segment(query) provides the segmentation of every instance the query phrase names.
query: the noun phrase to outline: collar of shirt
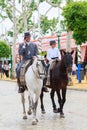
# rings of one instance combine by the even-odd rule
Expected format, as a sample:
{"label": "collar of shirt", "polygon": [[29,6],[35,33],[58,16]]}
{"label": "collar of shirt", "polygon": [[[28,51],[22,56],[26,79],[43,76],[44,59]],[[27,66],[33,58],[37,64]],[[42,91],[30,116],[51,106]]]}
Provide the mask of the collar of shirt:
{"label": "collar of shirt", "polygon": [[31,42],[27,42],[27,45],[31,44],[29,43]]}

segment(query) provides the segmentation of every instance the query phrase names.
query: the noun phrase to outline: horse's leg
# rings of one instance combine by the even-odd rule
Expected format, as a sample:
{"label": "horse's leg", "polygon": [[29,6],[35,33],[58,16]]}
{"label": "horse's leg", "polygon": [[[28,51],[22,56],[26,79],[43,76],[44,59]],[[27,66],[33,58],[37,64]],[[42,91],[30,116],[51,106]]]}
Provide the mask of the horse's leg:
{"label": "horse's leg", "polygon": [[25,100],[24,93],[21,93],[21,100],[23,107],[23,119],[27,119],[25,107]]}
{"label": "horse's leg", "polygon": [[45,110],[43,103],[43,95],[44,97],[43,88],[41,91],[40,98],[41,106],[41,110],[42,114],[45,114],[46,113]]}
{"label": "horse's leg", "polygon": [[62,111],[61,112],[63,113],[60,113],[62,118],[63,116],[64,118],[63,107],[66,100],[66,88],[62,88],[62,102],[61,107]]}
{"label": "horse's leg", "polygon": [[58,110],[59,110],[60,114],[60,117],[63,118],[64,118],[63,107],[66,100],[66,88],[62,88],[62,98],[61,96],[60,89],[59,89],[56,91],[57,93],[59,105],[60,106]]}
{"label": "horse's leg", "polygon": [[27,115],[31,115],[32,113],[32,102],[30,96],[28,96],[29,105],[29,109],[27,113],[29,114]]}
{"label": "horse's leg", "polygon": [[33,99],[32,101],[32,105],[33,117],[32,125],[36,125],[38,121],[38,119],[36,117],[36,112],[38,101],[38,100],[34,103]]}
{"label": "horse's leg", "polygon": [[62,114],[63,116],[62,107],[62,100],[61,96],[60,89],[57,89],[56,91],[58,98],[59,105],[58,112],[60,112],[60,118]]}
{"label": "horse's leg", "polygon": [[55,113],[57,113],[56,105],[54,99],[55,90],[52,89],[50,93],[51,101],[52,101],[53,111]]}

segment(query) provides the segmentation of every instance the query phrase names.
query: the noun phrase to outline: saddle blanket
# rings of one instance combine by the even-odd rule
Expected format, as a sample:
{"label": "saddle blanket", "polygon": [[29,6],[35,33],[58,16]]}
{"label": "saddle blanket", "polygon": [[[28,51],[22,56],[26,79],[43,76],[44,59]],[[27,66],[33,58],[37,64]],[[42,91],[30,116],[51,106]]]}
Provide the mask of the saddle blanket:
{"label": "saddle blanket", "polygon": [[25,78],[25,74],[28,68],[32,63],[32,60],[27,60],[22,66],[20,72],[20,79],[19,77],[21,86],[26,86]]}

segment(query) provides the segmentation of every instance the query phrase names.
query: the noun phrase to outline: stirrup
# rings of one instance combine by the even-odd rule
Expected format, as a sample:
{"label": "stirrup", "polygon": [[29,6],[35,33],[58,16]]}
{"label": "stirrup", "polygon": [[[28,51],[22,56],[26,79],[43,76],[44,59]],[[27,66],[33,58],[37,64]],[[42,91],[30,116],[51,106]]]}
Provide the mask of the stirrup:
{"label": "stirrup", "polygon": [[26,90],[25,89],[24,87],[19,87],[18,93],[22,93]]}

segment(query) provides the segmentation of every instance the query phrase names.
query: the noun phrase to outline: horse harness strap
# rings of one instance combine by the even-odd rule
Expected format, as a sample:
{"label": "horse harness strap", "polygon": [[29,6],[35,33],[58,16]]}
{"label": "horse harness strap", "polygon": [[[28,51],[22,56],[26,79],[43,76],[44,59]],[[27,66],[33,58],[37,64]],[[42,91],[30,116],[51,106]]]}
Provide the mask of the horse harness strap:
{"label": "horse harness strap", "polygon": [[[35,72],[33,68],[33,66],[31,67],[34,74],[35,74]],[[38,75],[37,77],[39,78]]]}
{"label": "horse harness strap", "polygon": [[[41,75],[44,75],[42,76],[46,75],[45,70],[44,69],[44,73],[41,73],[39,70],[38,68],[38,74],[37,77],[40,79],[42,79]],[[38,60],[41,61],[42,65],[45,67],[46,67],[44,62],[42,62],[44,61]],[[32,69],[35,74],[35,72],[32,65]],[[38,67],[38,65],[37,63],[37,69]]]}
{"label": "horse harness strap", "polygon": [[42,78],[39,76],[43,75],[44,76],[45,75],[46,77],[46,66],[43,60],[41,60],[41,62],[44,68],[44,72],[43,73],[39,72],[39,68],[38,71],[39,77]]}

